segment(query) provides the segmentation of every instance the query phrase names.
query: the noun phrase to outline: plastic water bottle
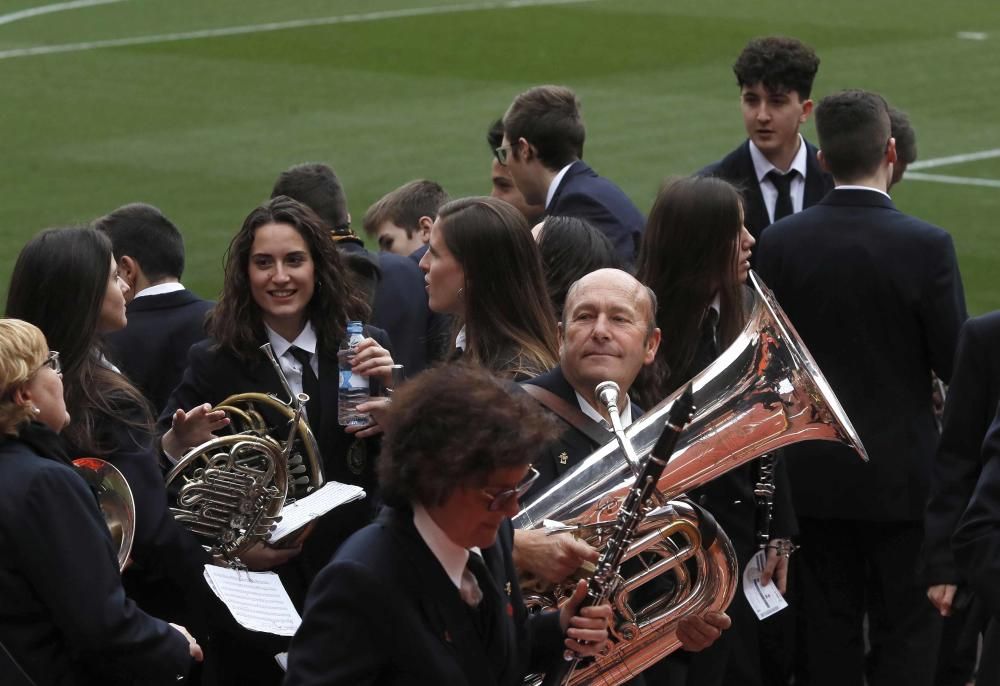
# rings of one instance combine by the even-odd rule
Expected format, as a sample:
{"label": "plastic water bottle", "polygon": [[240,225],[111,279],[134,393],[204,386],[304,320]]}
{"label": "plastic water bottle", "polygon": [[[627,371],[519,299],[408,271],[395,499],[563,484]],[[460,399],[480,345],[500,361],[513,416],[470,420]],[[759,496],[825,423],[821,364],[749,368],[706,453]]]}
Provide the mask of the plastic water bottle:
{"label": "plastic water bottle", "polygon": [[347,328],[347,335],[338,352],[339,369],[338,410],[338,420],[340,425],[345,426],[369,423],[369,415],[357,412],[356,406],[370,400],[369,379],[352,371],[351,362],[355,354],[357,346],[364,338],[362,321],[349,321]]}

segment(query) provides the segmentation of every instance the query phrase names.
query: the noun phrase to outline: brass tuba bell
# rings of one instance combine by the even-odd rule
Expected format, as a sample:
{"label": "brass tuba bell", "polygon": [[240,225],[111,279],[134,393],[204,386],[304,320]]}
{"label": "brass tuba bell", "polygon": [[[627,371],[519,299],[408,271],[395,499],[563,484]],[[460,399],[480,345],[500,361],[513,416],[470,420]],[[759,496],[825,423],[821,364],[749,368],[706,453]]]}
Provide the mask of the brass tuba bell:
{"label": "brass tuba bell", "polygon": [[[293,395],[269,343],[260,347],[275,369],[289,399],[286,403],[272,394],[246,393],[229,396],[213,409],[226,411],[231,421],[230,428],[236,433],[215,438],[188,451],[166,475],[167,488],[177,493],[174,504],[170,509],[175,518],[202,540],[209,552],[232,563],[248,548],[269,536],[280,517],[280,512],[286,501],[303,497],[325,484],[320,453],[314,436],[304,416],[305,405],[309,398],[306,394]],[[283,426],[271,427],[267,416],[281,417]]]}
{"label": "brass tuba bell", "polygon": [[132,549],[135,531],[135,505],[131,490],[123,474],[111,463],[99,458],[91,457],[81,457],[72,461],[77,471],[97,494],[99,505],[114,543],[118,549],[117,557],[120,571],[124,569]]}
{"label": "brass tuba bell", "polygon": [[[771,293],[753,271],[748,277],[754,296],[751,313],[742,332],[720,357],[692,379],[696,415],[684,430],[658,484],[661,505],[646,515],[626,555],[628,575],[621,574],[611,600],[615,613],[610,653],[576,669],[567,683],[621,684],[679,648],[676,625],[683,616],[727,608],[735,592],[739,568],[733,547],[722,530],[690,504],[676,498],[730,470],[784,446],[807,440],[836,441],[852,447],[867,461],[865,449],[831,388]],[[634,461],[644,459],[653,448],[672,403],[681,395],[678,390],[624,430],[636,457],[627,456],[615,440],[605,445],[525,505],[513,521],[517,529],[543,528],[547,520],[563,524],[553,531],[571,531],[601,550],[615,522],[617,511],[634,479]],[[555,607],[567,596],[573,584],[567,583],[538,593],[526,588],[525,597],[529,607]],[[656,592],[645,586],[669,572],[672,578],[657,581]],[[526,683],[541,683],[541,675],[533,675]]]}

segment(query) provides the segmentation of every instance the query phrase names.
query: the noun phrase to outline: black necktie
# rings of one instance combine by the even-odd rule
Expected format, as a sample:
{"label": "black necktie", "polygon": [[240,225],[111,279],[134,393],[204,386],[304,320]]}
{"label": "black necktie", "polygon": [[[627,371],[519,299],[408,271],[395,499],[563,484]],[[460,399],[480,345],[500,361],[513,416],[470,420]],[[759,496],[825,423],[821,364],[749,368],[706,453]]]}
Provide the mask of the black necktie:
{"label": "black necktie", "polygon": [[793,207],[790,192],[791,181],[799,174],[794,168],[785,175],[772,168],[766,175],[777,190],[777,198],[774,211],[774,222],[793,214]]}
{"label": "black necktie", "polygon": [[302,383],[303,391],[310,397],[306,407],[307,414],[310,427],[316,433],[319,429],[322,412],[320,397],[320,390],[318,378],[314,372],[311,363],[311,353],[302,349],[294,346],[289,349],[292,355],[302,366]]}
{"label": "black necktie", "polygon": [[495,619],[495,611],[496,599],[491,576],[483,558],[477,553],[470,550],[466,570],[471,572],[475,578],[479,588],[481,597],[478,603],[473,610],[476,616],[477,629],[485,640],[490,640]]}
{"label": "black necktie", "polygon": [[706,361],[705,367],[713,361],[720,355],[720,351],[717,334],[719,315],[718,311],[713,307],[709,307],[706,311],[702,323],[702,350],[709,352],[712,359]]}

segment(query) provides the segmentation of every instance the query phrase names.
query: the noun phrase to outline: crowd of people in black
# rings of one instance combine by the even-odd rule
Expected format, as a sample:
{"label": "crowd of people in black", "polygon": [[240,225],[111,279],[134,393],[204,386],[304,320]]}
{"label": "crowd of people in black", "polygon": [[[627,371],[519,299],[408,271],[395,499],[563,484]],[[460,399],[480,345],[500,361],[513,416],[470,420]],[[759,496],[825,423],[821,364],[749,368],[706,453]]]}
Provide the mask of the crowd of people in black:
{"label": "crowd of people in black", "polygon": [[[578,98],[568,87],[543,85],[520,93],[488,131],[492,189],[489,196],[451,199],[438,182],[416,179],[388,193],[363,214],[362,230],[381,250],[372,253],[354,231],[343,186],[327,164],[300,164],[279,174],[268,200],[250,212],[228,246],[222,291],[213,303],[183,288],[184,242],[177,227],[151,204],[127,204],[85,226],[43,230],[20,250],[0,327],[0,608],[0,679],[5,684],[516,684],[561,662],[564,650],[591,660],[608,651],[612,607],[588,604],[583,580],[559,611],[528,613],[520,588],[524,576],[559,584],[599,558],[600,551],[570,534],[511,528],[526,490],[549,486],[610,440],[610,415],[593,390],[604,380],[618,383],[622,423],[627,426],[720,357],[745,329],[754,297],[747,280],[752,268],[768,285],[823,371],[866,447],[868,463],[845,445],[807,441],[784,447],[769,468],[774,480],[773,522],[758,519],[760,466],[752,461],[685,495],[715,518],[733,544],[740,572],[763,549],[763,583],[774,583],[790,607],[762,621],[740,589],[725,612],[692,613],[675,627],[682,649],[628,681],[649,686],[921,685],[1000,684],[1000,476],[1000,314],[968,319],[953,241],[946,231],[897,210],[888,194],[917,153],[908,119],[876,93],[850,89],[811,99],[819,57],[798,39],[770,37],[751,40],[733,65],[748,139],[694,175],[664,182],[646,218],[620,188],[583,162],[585,130]],[[306,410],[327,479],[362,486],[367,497],[333,511],[290,545],[256,544],[239,557],[247,569],[276,571],[304,620],[292,640],[240,627],[206,584],[203,567],[214,562],[193,534],[172,517],[164,476],[189,450],[227,431],[233,418],[214,407],[233,393],[283,393],[310,394]],[[78,456],[100,456],[124,473],[135,500],[135,539],[123,573],[95,497],[71,465]],[[371,382],[372,398],[358,407],[371,420],[347,427],[338,424],[339,348],[351,320],[366,323],[351,369]],[[932,380],[951,383],[938,418]],[[819,145],[804,140],[799,129],[814,114]],[[258,349],[269,342],[284,380]],[[287,672],[273,657],[287,651]]]}

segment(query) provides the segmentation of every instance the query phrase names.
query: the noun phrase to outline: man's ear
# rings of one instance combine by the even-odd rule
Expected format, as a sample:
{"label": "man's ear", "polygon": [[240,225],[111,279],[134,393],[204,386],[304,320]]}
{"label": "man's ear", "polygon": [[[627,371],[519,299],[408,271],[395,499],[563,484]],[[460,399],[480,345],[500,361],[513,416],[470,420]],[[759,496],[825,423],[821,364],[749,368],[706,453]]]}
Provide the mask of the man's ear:
{"label": "man's ear", "polygon": [[822,170],[827,173],[832,173],[829,168],[825,160],[825,157],[821,149],[817,151],[817,160]]}
{"label": "man's ear", "polygon": [[518,139],[517,144],[516,144],[524,162],[529,162],[537,158],[537,152],[532,144],[522,137]]}
{"label": "man's ear", "polygon": [[564,329],[563,324],[560,320],[557,324],[557,338],[558,350],[561,358],[565,341],[564,340]]}
{"label": "man's ear", "polygon": [[887,162],[891,164],[895,164],[898,158],[897,154],[896,145],[896,141],[894,137],[890,137],[887,143],[886,150],[886,158]]}
{"label": "man's ear", "polygon": [[806,99],[802,104],[802,113],[799,120],[801,124],[805,123],[811,114],[814,107],[814,103],[812,99]]}
{"label": "man's ear", "polygon": [[136,293],[136,284],[143,275],[142,271],[138,263],[131,256],[123,255],[118,262],[118,271],[119,275],[128,285],[132,293]]}
{"label": "man's ear", "polygon": [[646,353],[643,364],[646,365],[652,364],[655,358],[658,347],[661,341],[661,330],[656,327],[646,340]]}
{"label": "man's ear", "polygon": [[423,243],[429,243],[429,233],[434,221],[434,217],[424,215],[418,221],[418,233]]}

